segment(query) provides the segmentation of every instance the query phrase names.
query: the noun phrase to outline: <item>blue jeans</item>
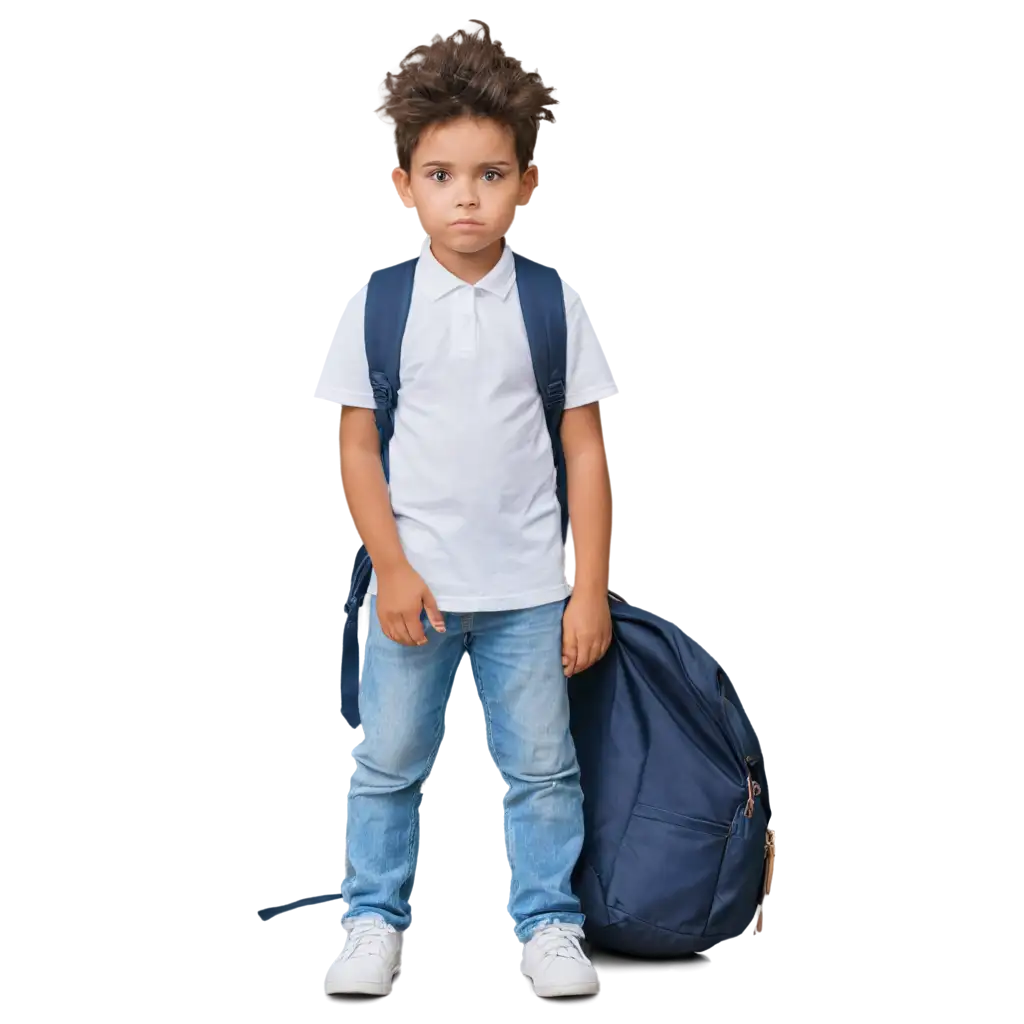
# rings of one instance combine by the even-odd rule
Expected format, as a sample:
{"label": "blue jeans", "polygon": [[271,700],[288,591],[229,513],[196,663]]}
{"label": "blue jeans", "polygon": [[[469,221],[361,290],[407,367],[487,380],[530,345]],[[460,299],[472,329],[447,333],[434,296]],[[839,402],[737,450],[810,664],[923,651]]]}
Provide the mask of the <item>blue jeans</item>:
{"label": "blue jeans", "polygon": [[582,925],[584,918],[569,881],[583,842],[583,819],[579,769],[569,727],[567,681],[561,665],[563,600],[525,609],[466,613],[444,612],[446,633],[436,632],[421,612],[427,643],[416,648],[400,644],[383,634],[377,614],[375,595],[371,595],[369,627],[359,697],[364,737],[353,752],[356,764],[349,791],[346,839],[346,876],[341,893],[349,906],[344,919],[374,912],[401,931],[411,923],[410,900],[417,861],[421,786],[431,770],[444,733],[444,715],[456,671],[467,649],[485,715],[489,750],[508,787],[504,800],[505,843],[512,876],[508,909],[522,942],[540,925],[555,918]]}

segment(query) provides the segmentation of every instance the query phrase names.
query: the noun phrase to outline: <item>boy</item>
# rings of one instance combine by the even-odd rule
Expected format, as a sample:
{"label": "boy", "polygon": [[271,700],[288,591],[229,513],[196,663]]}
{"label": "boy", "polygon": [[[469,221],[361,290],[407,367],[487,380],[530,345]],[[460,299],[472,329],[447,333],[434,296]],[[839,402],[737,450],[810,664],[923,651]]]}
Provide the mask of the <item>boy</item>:
{"label": "boy", "polygon": [[597,973],[581,948],[583,915],[569,882],[583,839],[582,794],[569,724],[566,678],[602,658],[612,639],[607,592],[611,521],[611,496],[597,402],[618,391],[578,295],[562,281],[568,332],[566,399],[561,427],[576,560],[575,586],[567,585],[554,464],[516,289],[514,259],[505,237],[518,205],[525,205],[539,180],[532,158],[540,118],[555,120],[545,106],[555,102],[537,74],[524,72],[482,23],[483,37],[459,32],[410,51],[397,77],[388,73],[385,109],[394,118],[399,165],[391,175],[404,204],[415,209],[425,230],[402,347],[401,390],[389,452],[390,490],[383,473],[363,338],[365,287],[350,300],[333,340],[315,395],[341,404],[340,449],[343,486],[355,525],[372,560],[370,619],[360,690],[363,741],[355,748],[346,833],[346,946],[327,973],[325,991],[387,994],[398,971],[417,857],[419,795],[443,736],[445,708],[460,659],[467,649],[486,717],[490,752],[509,787],[504,800],[506,843],[512,878],[508,908],[524,946],[521,968],[542,997],[597,993]]}

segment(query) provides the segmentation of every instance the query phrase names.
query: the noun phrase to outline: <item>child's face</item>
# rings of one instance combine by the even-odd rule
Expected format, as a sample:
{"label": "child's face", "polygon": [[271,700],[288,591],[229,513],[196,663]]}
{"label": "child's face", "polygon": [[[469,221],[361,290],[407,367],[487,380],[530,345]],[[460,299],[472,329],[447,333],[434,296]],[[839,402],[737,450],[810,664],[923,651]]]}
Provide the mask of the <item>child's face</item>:
{"label": "child's face", "polygon": [[[519,175],[512,129],[491,119],[467,116],[442,124],[429,125],[422,134],[411,156],[411,175],[396,167],[392,177],[405,205],[416,209],[423,228],[432,239],[453,250],[469,253],[478,251],[502,237],[513,222],[516,205],[525,205],[538,182],[536,165],[532,165]],[[454,223],[463,217],[480,222],[479,226],[461,226]]]}

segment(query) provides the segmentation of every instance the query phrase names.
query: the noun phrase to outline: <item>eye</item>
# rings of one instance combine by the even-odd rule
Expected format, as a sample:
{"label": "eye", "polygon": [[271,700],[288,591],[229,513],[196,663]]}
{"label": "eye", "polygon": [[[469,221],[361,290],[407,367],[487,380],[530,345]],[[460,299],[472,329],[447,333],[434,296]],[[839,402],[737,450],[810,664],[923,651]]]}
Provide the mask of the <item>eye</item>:
{"label": "eye", "polygon": [[[435,176],[438,174],[448,174],[448,172],[438,167],[434,172],[431,173],[431,180],[438,181],[440,180]],[[492,174],[497,175],[498,179],[505,177],[502,173],[496,169],[492,168],[484,172],[484,175]],[[489,179],[493,181],[494,179]]]}

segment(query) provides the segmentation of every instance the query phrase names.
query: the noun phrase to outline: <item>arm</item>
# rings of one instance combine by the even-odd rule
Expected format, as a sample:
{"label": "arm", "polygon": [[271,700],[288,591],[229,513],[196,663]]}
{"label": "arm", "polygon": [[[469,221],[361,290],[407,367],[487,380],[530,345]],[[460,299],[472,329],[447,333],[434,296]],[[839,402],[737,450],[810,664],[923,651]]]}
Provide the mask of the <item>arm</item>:
{"label": "arm", "polygon": [[364,340],[364,329],[367,295],[366,287],[359,287],[335,307],[335,325],[328,330],[327,351],[321,353],[319,372],[313,379],[313,399],[335,411],[335,486],[352,526],[352,541],[365,545],[379,573],[407,561],[400,545],[380,457],[380,440],[374,415],[375,402]]}
{"label": "arm", "polygon": [[377,612],[384,632],[392,639],[410,646],[427,642],[419,616],[424,606],[434,627],[443,631],[444,623],[429,588],[408,562],[400,542],[380,457],[380,442],[373,409],[343,405],[339,430],[339,442],[343,488],[355,526],[370,556],[378,579]]}
{"label": "arm", "polygon": [[608,589],[612,509],[612,498],[601,426],[599,403],[593,403],[564,411],[560,432],[565,456],[568,496],[576,565],[575,590],[593,594],[606,602]]}
{"label": "arm", "polygon": [[425,606],[431,624],[444,626],[433,597],[420,576],[410,566],[401,545],[380,457],[380,444],[374,413],[375,401],[369,377],[364,330],[364,310],[367,291],[366,284],[348,302],[330,346],[315,395],[341,405],[339,444],[343,488],[355,526],[368,552],[377,575],[377,615],[384,633],[396,642],[412,645],[427,642],[419,616]]}
{"label": "arm", "polygon": [[563,616],[563,666],[567,676],[582,671],[601,658],[610,644],[612,633],[607,591],[608,587],[612,510],[612,497],[603,440],[598,401],[564,411],[560,433],[565,457],[568,497],[576,566],[574,590]]}
{"label": "arm", "polygon": [[342,406],[339,433],[339,441],[343,489],[355,526],[379,575],[406,561],[395,523],[380,455],[380,442],[372,409],[349,406]]}
{"label": "arm", "polygon": [[568,496],[576,560],[575,595],[599,598],[601,607],[606,607],[611,526],[611,493],[602,434],[599,401],[616,394],[617,388],[602,349],[579,295],[563,283],[566,306],[567,343],[566,350],[566,397],[560,433],[566,464]]}

